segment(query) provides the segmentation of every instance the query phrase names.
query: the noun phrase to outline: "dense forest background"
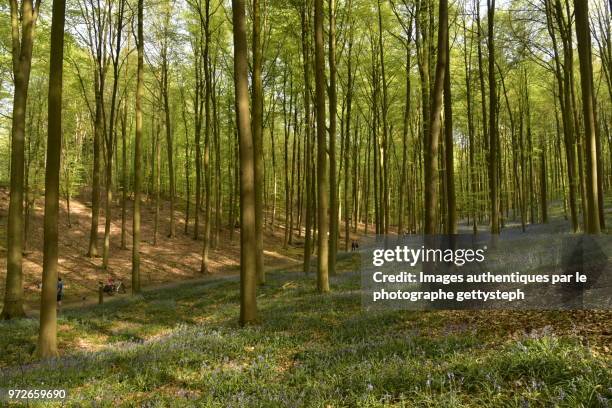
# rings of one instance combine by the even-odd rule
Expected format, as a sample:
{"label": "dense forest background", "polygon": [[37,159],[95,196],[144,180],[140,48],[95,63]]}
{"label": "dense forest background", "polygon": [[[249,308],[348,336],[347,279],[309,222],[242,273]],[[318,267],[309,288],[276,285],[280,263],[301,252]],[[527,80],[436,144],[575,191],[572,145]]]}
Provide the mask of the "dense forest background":
{"label": "dense forest background", "polygon": [[[496,172],[500,226],[517,219],[524,225],[546,221],[549,203],[560,200],[574,231],[586,229],[590,166],[589,141],[585,131],[573,6],[565,1],[499,1],[494,11],[475,1],[450,2],[449,9],[449,105],[444,107],[442,136],[436,154],[437,183],[435,231],[453,230],[457,220],[476,229],[491,222],[490,171]],[[327,124],[332,207],[338,216],[329,218],[341,233],[362,223],[369,232],[422,232],[425,227],[424,195],[431,180],[426,178],[428,147],[426,143],[436,72],[438,7],[427,2],[387,1],[377,2],[332,2],[333,12],[325,11],[325,54],[333,52],[333,64],[326,62],[326,91],[331,92]],[[238,152],[235,128],[230,6],[222,2],[157,2],[145,5],[145,43],[142,170],[144,195],[170,199],[196,237],[204,226],[213,243],[219,239],[220,226],[235,223],[238,212]],[[61,194],[66,203],[84,188],[94,188],[94,219],[107,200],[130,200],[134,181],[133,155],[135,71],[134,4],[119,2],[68,2],[64,79],[62,170]],[[315,224],[315,111],[313,23],[309,4],[270,1],[261,4],[260,39],[262,90],[261,106],[253,106],[254,129],[261,129],[261,183],[265,224],[287,228],[287,242],[304,233],[305,224]],[[26,215],[34,199],[44,193],[50,4],[42,2],[35,32],[26,119],[24,196]],[[610,2],[591,2],[589,16],[599,201],[610,184]],[[0,180],[9,183],[13,79],[11,59],[10,12],[5,4],[2,15],[0,78],[2,118],[0,122]],[[163,233],[176,234],[176,213],[159,227]],[[89,251],[108,251],[106,242],[98,250],[92,237]],[[497,140],[497,152],[491,160],[490,142]],[[457,214],[451,221],[446,214],[456,210]]]}

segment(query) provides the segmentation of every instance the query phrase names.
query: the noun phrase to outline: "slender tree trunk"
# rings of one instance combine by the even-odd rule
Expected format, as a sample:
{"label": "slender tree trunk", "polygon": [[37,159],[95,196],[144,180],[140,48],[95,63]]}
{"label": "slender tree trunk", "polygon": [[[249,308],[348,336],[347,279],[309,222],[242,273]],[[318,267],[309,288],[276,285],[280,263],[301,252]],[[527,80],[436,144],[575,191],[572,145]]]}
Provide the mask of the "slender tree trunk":
{"label": "slender tree trunk", "polygon": [[[484,79],[485,74],[484,69],[482,46],[483,38],[484,36],[481,23],[480,14],[480,0],[476,0],[474,4],[476,15],[476,19],[478,39],[477,44],[478,64],[479,80],[481,99],[482,128],[483,136],[482,141],[486,150],[488,148],[489,138],[487,111],[486,89]],[[477,191],[483,191],[483,183],[481,182]],[[478,218],[482,218],[482,212],[479,210]],[[484,166],[482,171],[486,172],[486,168]],[[479,173],[479,178],[483,176]]]}
{"label": "slender tree trunk", "polygon": [[[127,102],[124,100],[123,110],[123,114],[121,118],[122,151],[122,203],[121,218],[122,222],[121,231],[121,249],[127,249],[126,239],[127,207],[127,194],[128,184],[127,161],[127,145],[126,141],[127,135]],[[126,64],[126,71],[127,69],[127,62]]]}
{"label": "slender tree trunk", "polygon": [[[199,38],[195,47],[195,78],[196,88],[194,92],[194,120],[195,124],[194,128],[195,134],[195,163],[196,175],[195,198],[194,225],[194,232],[193,237],[196,241],[199,237],[199,224],[201,208],[201,187],[202,171],[201,166],[202,162],[201,139],[201,132],[203,105],[203,90],[202,69],[203,65],[202,58],[200,51],[201,46]],[[202,23],[200,29],[203,30]]]}
{"label": "slender tree trunk", "polygon": [[286,64],[283,79],[283,93],[285,97],[282,104],[284,125],[283,153],[284,165],[285,217],[283,248],[287,249],[291,229],[289,222],[291,209],[290,209],[289,160],[288,150],[290,127],[292,102],[293,100],[293,82],[291,78],[291,89],[289,93],[290,102],[289,109],[289,113],[287,110],[287,77],[290,72],[290,66]]}
{"label": "slender tree trunk", "polygon": [[173,159],[174,159],[173,146],[173,132],[170,115],[169,88],[169,79],[168,42],[171,7],[169,3],[166,6],[166,13],[164,23],[163,43],[161,53],[162,65],[161,82],[164,112],[165,112],[165,124],[167,152],[169,183],[170,207],[170,228],[168,237],[173,239],[176,235],[175,218],[175,181]]}
{"label": "slender tree trunk", "polygon": [[115,47],[114,54],[111,54],[113,69],[113,76],[112,91],[110,111],[110,118],[108,132],[104,133],[106,149],[106,191],[105,214],[105,228],[103,250],[103,262],[102,264],[104,269],[108,268],[108,264],[110,248],[110,238],[112,203],[112,191],[113,187],[112,180],[112,176],[113,154],[115,149],[114,145],[116,134],[115,118],[117,110],[116,102],[119,83],[120,71],[119,60],[122,44],[121,42],[122,38],[123,18],[125,5],[125,1],[121,0],[119,6],[116,23],[116,28]]}
{"label": "slender tree trunk", "polygon": [[[295,196],[296,168],[299,176],[299,169],[300,165],[299,161],[300,139],[298,139],[299,128],[298,127],[298,111],[297,106],[293,106],[293,123],[294,127],[292,148],[290,192],[289,197],[290,208],[289,231],[288,244],[293,245],[294,221],[295,217],[294,215],[296,208],[299,210],[299,198],[297,204],[294,198]],[[292,91],[292,95],[296,96]],[[292,107],[295,102],[292,102]],[[297,158],[297,164],[296,161],[296,156]],[[293,82],[292,87],[293,89]],[[299,177],[298,182],[299,184]]]}
{"label": "slender tree trunk", "polygon": [[317,258],[318,263],[317,274],[317,287],[320,292],[329,292],[329,261],[328,257],[329,245],[329,184],[327,164],[327,153],[325,107],[325,70],[323,28],[323,0],[315,0],[314,24],[315,28],[315,81],[317,132],[317,212],[318,239]]}
{"label": "slender tree trunk", "polygon": [[183,89],[181,86],[181,99],[183,100],[182,107],[182,117],[184,126],[185,134],[185,196],[186,194],[185,203],[185,215],[184,234],[189,235],[190,209],[191,188],[190,179],[190,175],[191,169],[190,165],[191,159],[191,153],[189,143],[188,121],[187,123],[185,96],[184,95]]}
{"label": "slender tree trunk", "polygon": [[155,204],[154,224],[153,239],[153,246],[157,246],[157,240],[159,228],[161,182],[161,155],[160,124],[159,119],[156,122],[154,138],[154,165],[153,167],[154,171],[153,180],[154,178]]}
{"label": "slender tree trunk", "polygon": [[548,216],[547,199],[548,195],[547,186],[547,181],[548,173],[547,169],[546,150],[546,143],[544,140],[541,142],[540,165],[540,201],[542,217],[542,223],[548,223]]}
{"label": "slender tree trunk", "polygon": [[[217,79],[213,81],[212,105],[213,109],[214,126],[213,137],[214,135],[215,155],[215,226],[212,241],[212,247],[217,248],[221,226],[222,206],[221,183],[221,160],[220,137],[221,120],[220,117],[220,110],[218,106],[219,93],[217,90]],[[213,78],[216,78],[215,73],[216,67],[213,71]]]}
{"label": "slender tree trunk", "polygon": [[[23,245],[23,209],[24,163],[25,127],[28,89],[31,67],[34,31],[37,18],[40,1],[24,0],[19,11],[17,0],[10,0],[12,47],[12,55],[14,86],[11,136],[10,185],[10,194],[7,229],[7,273],[5,290],[4,305],[0,318],[6,319],[17,318],[25,316],[23,305],[23,282],[22,267]],[[21,27],[21,36],[19,32]]]}
{"label": "slender tree trunk", "polygon": [[382,231],[385,235],[389,233],[390,214],[389,201],[389,160],[388,156],[389,136],[389,132],[388,113],[389,109],[388,102],[388,87],[386,73],[386,68],[384,54],[383,32],[382,21],[381,0],[378,0],[378,43],[380,63],[380,70],[382,86],[382,99],[381,103],[382,123],[383,129],[380,150],[381,188],[381,193],[380,202],[382,210],[380,216]]}
{"label": "slender tree trunk", "polygon": [[446,189],[446,202],[447,222],[446,229],[448,234],[457,234],[457,221],[456,206],[455,187],[454,164],[454,152],[452,106],[450,72],[450,55],[449,42],[447,39],[446,44],[447,63],[446,63],[444,79],[444,123],[445,145]]}
{"label": "slender tree trunk", "polygon": [[[354,21],[351,17],[350,22],[348,45],[347,68],[347,76],[346,115],[345,145],[344,150],[344,162],[345,166],[344,185],[344,201],[345,247],[345,251],[349,252],[350,230],[350,223],[351,213],[349,210],[349,180],[351,175],[350,162],[351,131],[353,88],[353,61],[352,56],[354,37],[353,25]],[[352,4],[349,2],[349,11]]]}
{"label": "slender tree trunk", "polygon": [[302,46],[304,73],[304,120],[305,126],[304,165],[304,177],[305,183],[303,189],[303,195],[305,195],[305,230],[304,253],[304,259],[303,270],[307,275],[310,271],[310,265],[312,248],[312,214],[314,209],[311,185],[313,185],[311,168],[312,164],[311,159],[311,148],[312,140],[311,133],[310,90],[310,46],[308,42],[309,21],[308,17],[311,9],[308,0],[302,6],[301,12],[302,32]]}
{"label": "slender tree trunk", "polygon": [[405,232],[404,222],[405,206],[404,200],[406,195],[407,180],[408,142],[408,137],[410,124],[411,104],[411,81],[410,77],[411,65],[411,57],[410,40],[412,36],[412,21],[409,21],[407,36],[405,47],[406,55],[406,88],[404,110],[402,136],[402,157],[400,181],[398,195],[399,193],[398,226],[398,234],[404,234]]}
{"label": "slender tree trunk", "polygon": [[471,83],[472,55],[473,36],[469,37],[469,52],[467,44],[467,22],[464,20],[464,29],[465,47],[464,49],[465,61],[466,98],[468,129],[469,151],[469,164],[468,168],[469,190],[469,203],[470,209],[467,218],[472,217],[472,227],[474,235],[478,232],[477,223],[476,209],[477,204],[476,200],[477,188],[475,166],[475,136],[474,121],[472,109],[472,87]]}
{"label": "slender tree trunk", "polygon": [[100,145],[104,137],[104,104],[103,99],[104,79],[101,69],[98,69],[95,79],[95,97],[96,101],[94,130],[93,151],[92,195],[91,201],[92,203],[92,211],[91,222],[88,257],[93,258],[98,255],[98,229],[100,201]]}
{"label": "slender tree trunk", "polygon": [[491,208],[491,234],[499,234],[500,230],[499,215],[499,192],[498,165],[499,159],[498,148],[499,140],[496,117],[497,109],[497,100],[495,70],[494,24],[495,0],[487,0],[488,12],[488,47],[489,59],[488,63],[489,67],[489,135],[490,139],[489,146],[489,176]]}
{"label": "slender tree trunk", "polygon": [[137,36],[138,40],[137,47],[137,73],[136,96],[135,119],[134,163],[134,198],[133,221],[132,269],[132,293],[137,294],[141,292],[140,281],[140,220],[141,216],[140,212],[141,164],[142,115],[142,102],[144,90],[144,68],[143,70],[144,50],[143,19],[143,4],[144,0],[138,0],[138,19]]}
{"label": "slender tree trunk", "polygon": [[240,296],[241,302],[240,321],[242,325],[254,323],[257,317],[256,295],[257,275],[256,265],[257,251],[256,239],[255,180],[255,171],[253,141],[251,130],[249,106],[247,48],[246,21],[244,0],[232,0],[234,51],[234,78],[236,101],[236,120],[240,143],[240,157],[241,233],[241,257]]}
{"label": "slender tree trunk", "polygon": [[447,0],[441,0],[439,4],[439,15],[440,21],[438,35],[438,56],[435,73],[434,88],[432,94],[432,104],[429,123],[430,123],[429,132],[427,140],[425,160],[425,235],[432,235],[436,233],[436,222],[437,218],[436,211],[438,203],[437,191],[438,179],[438,150],[441,122],[440,116],[443,103],[442,99],[446,66],[448,63],[447,46],[448,38],[448,4]]}
{"label": "slender tree trunk", "polygon": [[598,178],[598,172],[596,148],[596,136],[595,109],[593,93],[593,76],[588,8],[588,4],[587,0],[574,0],[574,4],[576,21],[576,32],[578,44],[584,122],[585,130],[586,154],[586,180],[587,218],[586,232],[593,234],[599,234],[601,230],[599,219]]}
{"label": "slender tree trunk", "polygon": [[62,84],[65,10],[65,0],[54,0],[52,10],[48,108],[48,134],[45,185],[45,203],[42,286],[40,314],[40,327],[36,354],[43,359],[58,356],[57,343],[57,308],[58,254],[58,231],[60,171],[60,166],[62,139]]}
{"label": "slender tree trunk", "polygon": [[200,273],[207,274],[210,272],[208,268],[210,243],[211,223],[211,201],[212,175],[210,169],[210,151],[212,126],[211,119],[211,109],[210,105],[212,97],[212,85],[210,55],[210,0],[205,0],[205,23],[204,27],[205,35],[205,40],[203,56],[203,65],[205,84],[204,109],[205,121],[204,160],[205,189],[204,220],[204,231]]}
{"label": "slender tree trunk", "polygon": [[261,38],[261,19],[260,0],[252,0],[253,11],[252,15],[253,25],[252,41],[253,63],[252,112],[252,132],[255,154],[254,158],[255,174],[255,192],[256,198],[255,202],[256,220],[256,244],[257,246],[256,257],[257,282],[261,285],[266,283],[263,259],[263,202],[264,196],[263,192],[264,182],[263,141],[263,81],[262,76],[263,60]]}
{"label": "slender tree trunk", "polygon": [[329,12],[328,53],[329,62],[330,80],[328,89],[329,93],[329,113],[330,117],[329,124],[329,184],[330,194],[329,203],[330,207],[329,218],[329,245],[328,266],[330,275],[336,275],[336,260],[339,230],[338,225],[338,206],[337,175],[336,150],[337,124],[337,88],[336,79],[337,75],[336,60],[336,4],[335,0],[328,0]]}

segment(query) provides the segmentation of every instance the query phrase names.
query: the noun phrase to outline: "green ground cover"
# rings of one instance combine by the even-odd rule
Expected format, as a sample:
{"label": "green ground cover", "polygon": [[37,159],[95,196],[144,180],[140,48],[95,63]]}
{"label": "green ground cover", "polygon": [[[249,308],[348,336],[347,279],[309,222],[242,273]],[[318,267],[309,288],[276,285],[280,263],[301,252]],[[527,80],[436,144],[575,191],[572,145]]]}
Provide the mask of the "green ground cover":
{"label": "green ground cover", "polygon": [[179,407],[185,406],[224,407],[354,407],[396,406],[417,407],[601,407],[612,405],[612,367],[609,350],[609,312],[409,312],[403,311],[363,312],[359,290],[359,274],[345,272],[332,279],[333,292],[325,295],[315,293],[312,274],[308,277],[295,272],[271,272],[268,285],[258,291],[261,324],[243,329],[238,326],[238,280],[227,278],[145,292],[141,297],[117,299],[102,306],[63,311],[59,319],[59,336],[62,358],[41,362],[30,361],[37,335],[37,319],[0,323],[0,387],[61,388],[69,391],[67,406],[110,406]]}

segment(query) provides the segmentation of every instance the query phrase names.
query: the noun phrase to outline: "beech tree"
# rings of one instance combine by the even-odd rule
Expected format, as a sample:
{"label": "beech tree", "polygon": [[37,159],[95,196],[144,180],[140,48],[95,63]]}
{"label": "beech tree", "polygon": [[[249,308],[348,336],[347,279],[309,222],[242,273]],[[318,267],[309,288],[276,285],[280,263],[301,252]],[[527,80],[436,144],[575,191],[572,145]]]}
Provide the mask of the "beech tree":
{"label": "beech tree", "polygon": [[4,303],[3,309],[0,316],[5,319],[25,316],[23,305],[23,274],[22,270],[23,234],[23,200],[24,178],[24,157],[26,112],[30,77],[35,26],[39,15],[40,0],[22,0],[20,5],[17,0],[9,0],[10,10],[12,53],[12,64],[14,88],[13,95],[13,108],[11,128],[10,181],[10,197],[7,227],[7,270]]}
{"label": "beech tree", "polygon": [[140,268],[141,214],[141,170],[141,148],[143,127],[142,124],[142,103],[144,88],[144,36],[143,31],[144,9],[143,0],[138,0],[137,17],[137,81],[136,85],[135,118],[134,162],[134,194],[133,217],[133,229],[132,233],[133,237],[132,252],[132,293],[137,295],[141,291]]}
{"label": "beech tree", "polygon": [[327,164],[326,114],[325,92],[324,88],[325,80],[325,70],[323,28],[323,0],[314,0],[314,32],[315,54],[315,80],[317,135],[317,225],[318,229],[317,264],[317,287],[320,292],[329,292],[329,265],[328,261],[329,241],[329,184]]}
{"label": "beech tree", "polygon": [[236,106],[236,121],[240,143],[240,187],[241,207],[240,214],[241,236],[241,250],[240,297],[241,301],[240,316],[240,321],[243,325],[255,322],[257,317],[256,298],[257,272],[256,266],[257,256],[256,232],[255,185],[255,165],[253,141],[249,113],[247,44],[245,6],[244,0],[232,0],[234,51],[234,82]]}
{"label": "beech tree", "polygon": [[599,215],[597,149],[594,97],[593,92],[593,79],[591,53],[591,45],[589,21],[588,4],[587,0],[575,0],[576,33],[578,44],[583,112],[586,146],[586,163],[587,217],[586,232],[598,235],[601,231]]}
{"label": "beech tree", "polygon": [[48,131],[45,190],[44,239],[42,287],[40,313],[40,326],[37,350],[37,355],[42,358],[58,356],[57,341],[57,308],[58,254],[58,235],[60,188],[60,166],[62,142],[62,104],[65,7],[65,0],[54,0],[52,10],[49,80],[48,113]]}

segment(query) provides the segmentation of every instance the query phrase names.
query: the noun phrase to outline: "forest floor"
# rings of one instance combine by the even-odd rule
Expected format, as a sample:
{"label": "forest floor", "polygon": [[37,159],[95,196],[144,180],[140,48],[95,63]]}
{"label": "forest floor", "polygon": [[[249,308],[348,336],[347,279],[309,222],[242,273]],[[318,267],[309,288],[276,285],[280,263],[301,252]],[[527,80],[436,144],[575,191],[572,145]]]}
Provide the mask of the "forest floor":
{"label": "forest floor", "polygon": [[[91,218],[91,204],[83,195],[71,199],[71,227],[69,227],[65,201],[61,201],[60,212],[59,269],[65,285],[64,307],[76,307],[97,302],[98,281],[106,282],[110,276],[116,280],[122,280],[129,288],[131,280],[132,212],[130,202],[127,207],[126,240],[128,250],[121,250],[121,207],[117,202],[112,208],[113,221],[111,227],[110,255],[108,269],[102,269],[102,247],[104,236],[104,205],[101,209],[99,223],[99,257],[91,258],[87,257]],[[193,214],[190,222],[189,235],[184,235],[184,212],[176,211],[176,238],[168,239],[170,213],[168,201],[162,201],[157,242],[157,246],[153,245],[155,206],[154,201],[143,201],[142,210],[141,277],[143,287],[150,288],[186,280],[205,280],[221,275],[235,275],[239,273],[240,229],[235,228],[233,240],[229,239],[230,231],[225,224],[221,230],[218,245],[210,251],[210,276],[200,274],[202,240],[193,240]],[[23,264],[26,311],[36,311],[39,307],[42,260],[44,197],[36,200],[31,216],[26,249],[24,253]],[[302,249],[293,247],[283,248],[283,229],[277,227],[274,232],[269,228],[265,228],[265,243],[264,260],[267,268],[287,267],[301,263]],[[3,299],[6,271],[6,227],[9,198],[7,187],[0,187],[0,303]]]}
{"label": "forest floor", "polygon": [[[73,200],[73,228],[62,228],[60,252],[68,306],[63,308],[58,319],[60,358],[36,363],[33,357],[39,325],[34,312],[30,318],[0,323],[0,387],[67,389],[69,396],[68,404],[56,406],[211,406],[215,407],[278,406],[367,406],[480,407],[604,407],[612,404],[612,311],[440,311],[420,312],[398,311],[365,311],[361,304],[359,254],[339,253],[338,275],[331,278],[332,293],[322,295],[315,292],[315,274],[301,274],[301,247],[282,249],[282,230],[266,236],[266,262],[269,266],[268,284],[258,289],[259,325],[239,328],[238,229],[232,242],[228,242],[228,230],[223,231],[221,243],[211,256],[213,274],[205,277],[199,274],[201,242],[183,235],[182,219],[177,225],[178,236],[171,240],[166,237],[168,207],[164,207],[157,248],[152,246],[153,207],[147,204],[143,210],[143,279],[146,289],[140,296],[118,296],[102,305],[95,305],[97,282],[111,275],[129,282],[131,252],[119,250],[120,221],[114,224],[109,271],[100,269],[101,259],[86,259],[90,209],[85,201]],[[41,268],[42,210],[41,201],[33,219],[25,266],[28,306],[35,312]],[[8,198],[4,189],[0,194],[0,235],[4,235]],[[558,208],[548,229],[568,228]],[[4,281],[5,261],[0,258],[0,282]],[[113,211],[119,219],[120,210],[117,206]],[[100,239],[104,228],[101,214]]]}
{"label": "forest floor", "polygon": [[67,389],[68,403],[60,406],[233,407],[301,407],[385,406],[456,407],[605,407],[612,398],[612,361],[610,353],[610,312],[586,311],[540,312],[482,311],[438,311],[434,312],[368,311],[362,310],[358,269],[359,257],[343,255],[339,264],[341,273],[331,279],[332,293],[317,294],[313,274],[278,271],[269,273],[269,283],[258,291],[259,324],[245,329],[238,326],[239,284],[237,277],[220,277],[205,282],[180,284],[171,291],[162,289],[146,291],[140,296],[120,299],[105,304],[64,311],[59,316],[59,344],[62,358],[35,363],[30,359],[36,343],[37,320],[33,318],[0,323],[0,373],[0,384],[12,388]]}

